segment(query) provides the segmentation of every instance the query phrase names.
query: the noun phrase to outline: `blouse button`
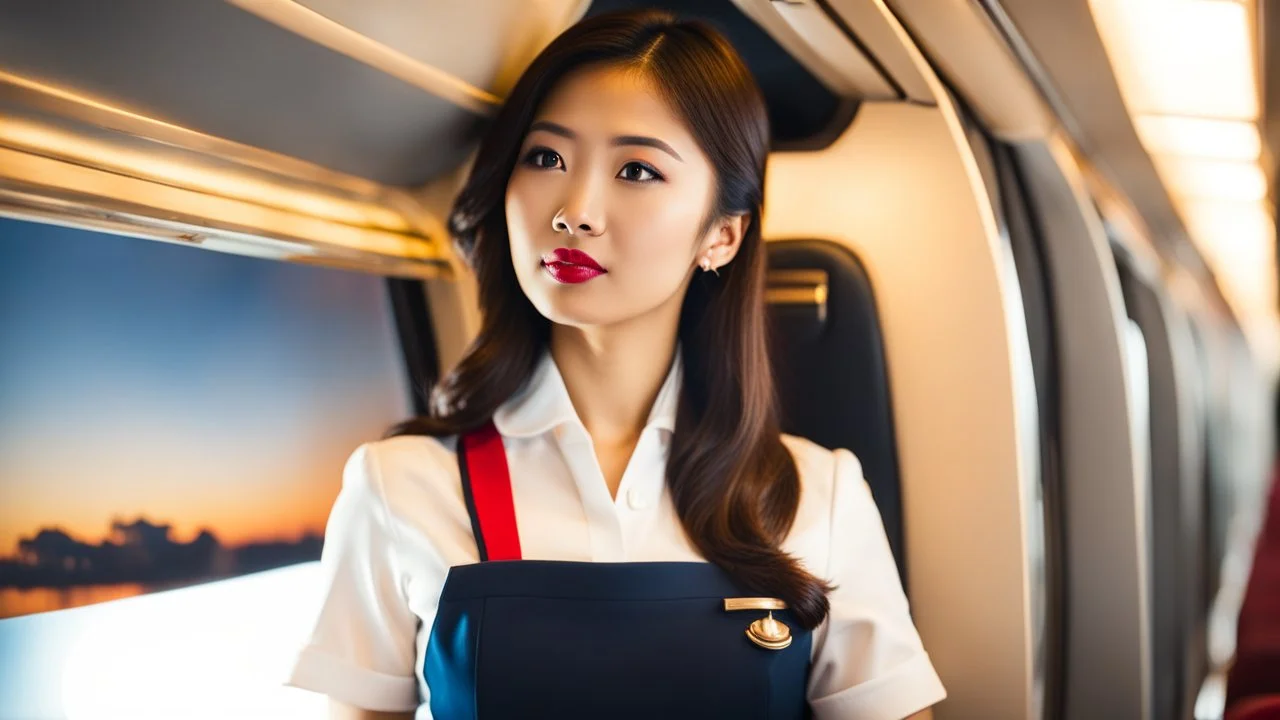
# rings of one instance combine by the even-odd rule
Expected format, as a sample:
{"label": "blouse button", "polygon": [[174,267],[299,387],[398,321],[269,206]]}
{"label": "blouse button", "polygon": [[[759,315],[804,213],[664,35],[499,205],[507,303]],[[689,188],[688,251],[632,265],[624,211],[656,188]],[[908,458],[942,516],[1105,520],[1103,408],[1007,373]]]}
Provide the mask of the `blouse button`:
{"label": "blouse button", "polygon": [[627,494],[627,501],[629,506],[634,510],[643,510],[647,508],[649,504],[646,495],[638,488],[632,487]]}

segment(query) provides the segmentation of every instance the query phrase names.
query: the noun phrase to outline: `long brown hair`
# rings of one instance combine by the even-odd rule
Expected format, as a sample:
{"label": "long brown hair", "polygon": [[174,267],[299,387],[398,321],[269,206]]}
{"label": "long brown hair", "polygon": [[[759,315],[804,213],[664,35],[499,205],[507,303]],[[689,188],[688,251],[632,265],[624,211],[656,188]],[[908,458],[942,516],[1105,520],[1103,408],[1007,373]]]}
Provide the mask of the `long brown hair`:
{"label": "long brown hair", "polygon": [[541,102],[564,75],[589,65],[619,66],[644,72],[688,125],[717,172],[717,193],[710,220],[747,213],[750,221],[736,258],[715,277],[700,273],[686,293],[678,330],[684,378],[665,476],[685,532],[704,557],[729,573],[747,589],[786,600],[804,626],[814,627],[827,615],[829,587],[779,548],[794,521],[801,488],[795,462],[783,444],[767,343],[764,295],[766,257],[760,227],[769,131],[764,100],[750,72],[726,40],[710,26],[655,10],[602,15],[570,27],[540,54],[521,77],[485,137],[467,183],[455,202],[448,224],[460,251],[477,274],[482,323],[478,337],[455,369],[432,390],[431,415],[403,423],[388,434],[446,436],[466,433],[489,421],[497,409],[525,384],[547,347],[551,326],[521,291],[512,262],[505,209],[506,188],[524,137]]}

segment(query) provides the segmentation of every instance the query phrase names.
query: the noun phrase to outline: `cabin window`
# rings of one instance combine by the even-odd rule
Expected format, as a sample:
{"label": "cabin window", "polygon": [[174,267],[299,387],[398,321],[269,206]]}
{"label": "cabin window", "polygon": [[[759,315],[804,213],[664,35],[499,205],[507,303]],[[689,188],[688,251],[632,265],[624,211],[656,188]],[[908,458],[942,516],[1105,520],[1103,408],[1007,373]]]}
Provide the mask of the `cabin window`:
{"label": "cabin window", "polygon": [[191,247],[0,218],[0,613],[0,717],[289,717],[307,694],[278,687],[290,652],[301,643],[319,591],[312,580],[330,507],[340,487],[343,464],[353,449],[411,413],[408,383],[384,279],[373,275],[215,253]]}

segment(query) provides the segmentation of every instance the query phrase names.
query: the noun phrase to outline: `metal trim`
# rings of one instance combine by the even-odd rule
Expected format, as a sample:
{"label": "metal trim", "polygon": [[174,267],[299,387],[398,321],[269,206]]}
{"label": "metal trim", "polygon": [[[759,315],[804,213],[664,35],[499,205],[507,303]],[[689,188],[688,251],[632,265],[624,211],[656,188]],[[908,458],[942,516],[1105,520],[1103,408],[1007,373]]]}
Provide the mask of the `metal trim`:
{"label": "metal trim", "polygon": [[[425,238],[350,226],[169,187],[165,187],[0,148],[0,216],[90,229],[115,234],[200,246],[211,250],[408,277],[451,276],[450,265]],[[121,187],[127,197],[133,183],[157,192],[153,203],[139,203],[91,189],[106,186]],[[22,179],[24,175],[62,178],[56,182],[41,185]],[[200,212],[211,205],[221,206],[216,212]],[[243,221],[227,220],[238,215]]]}
{"label": "metal trim", "polygon": [[[367,199],[383,198],[390,189],[374,181],[339,172],[296,158],[203,133],[132,112],[92,98],[0,70],[0,106],[9,110],[20,109],[23,115],[36,115],[59,119],[84,128],[96,128],[118,136],[146,140],[217,160],[223,165],[232,164],[263,171],[299,182],[321,185]],[[11,117],[0,123],[1,132],[15,118]],[[4,133],[0,132],[0,143],[10,147],[12,142],[5,142]]]}
{"label": "metal trim", "polygon": [[197,245],[214,250],[407,277],[452,276],[439,238],[448,237],[443,225],[406,191],[333,171],[299,160],[183,128],[11,74],[0,72],[0,214],[16,218],[83,227],[104,232]]}

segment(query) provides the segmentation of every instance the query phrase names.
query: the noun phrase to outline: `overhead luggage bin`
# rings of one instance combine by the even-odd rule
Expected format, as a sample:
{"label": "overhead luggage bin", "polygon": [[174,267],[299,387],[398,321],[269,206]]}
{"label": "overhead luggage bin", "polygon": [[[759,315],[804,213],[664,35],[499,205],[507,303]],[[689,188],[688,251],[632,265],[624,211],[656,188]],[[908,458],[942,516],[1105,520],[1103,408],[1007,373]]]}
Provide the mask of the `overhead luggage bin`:
{"label": "overhead luggage bin", "polygon": [[[941,75],[951,83],[965,99],[988,131],[1001,140],[1012,142],[1044,139],[1050,136],[1056,121],[1037,86],[1000,31],[978,3],[959,3],[942,0],[891,0],[890,5],[910,30]],[[834,0],[833,6],[852,20],[863,3],[850,0]]]}
{"label": "overhead luggage bin", "polygon": [[[439,209],[422,200],[421,186],[450,181],[467,160],[486,118],[500,105],[502,93],[539,49],[584,9],[580,2],[530,4],[501,0],[446,7],[408,2],[385,3],[380,14],[340,3],[272,1],[159,3],[131,0],[109,3],[74,0],[69,3],[12,5],[0,11],[0,212],[10,216],[62,223],[245,254],[411,277],[449,275],[450,252]],[[486,42],[460,42],[460,26],[482,34]]]}
{"label": "overhead luggage bin", "polygon": [[392,275],[429,276],[446,268],[438,243],[444,232],[439,222],[419,211],[409,194],[299,160],[160,121],[0,71],[0,214],[132,235],[253,256],[367,269]]}
{"label": "overhead luggage bin", "polygon": [[[903,93],[895,79],[886,73],[875,56],[868,53],[854,41],[856,37],[840,19],[825,12],[819,3],[774,2],[770,0],[733,0],[739,9],[764,29],[784,48],[802,63],[827,86],[840,95],[868,100],[885,100],[902,99]],[[900,65],[919,85],[919,76],[912,71],[909,65]]]}

